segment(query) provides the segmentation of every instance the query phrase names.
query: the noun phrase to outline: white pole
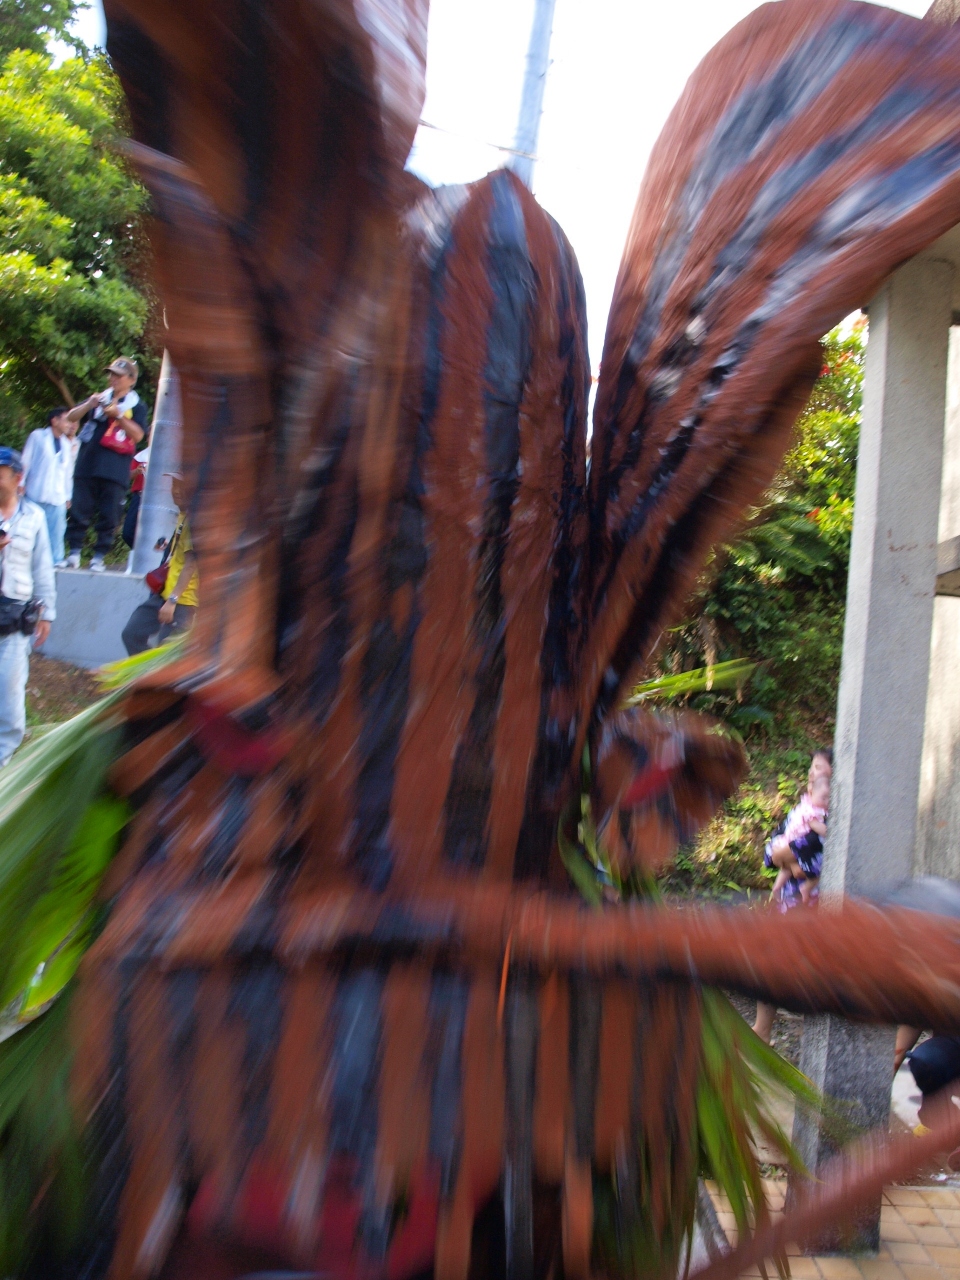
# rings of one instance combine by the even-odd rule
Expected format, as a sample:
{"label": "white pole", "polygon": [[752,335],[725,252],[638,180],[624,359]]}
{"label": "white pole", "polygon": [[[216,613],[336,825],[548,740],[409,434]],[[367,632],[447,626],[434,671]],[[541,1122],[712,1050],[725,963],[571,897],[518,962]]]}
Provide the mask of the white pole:
{"label": "white pole", "polygon": [[534,14],[527,56],[521,103],[515,139],[515,151],[519,154],[511,155],[506,165],[513,170],[528,188],[532,188],[534,167],[547,73],[549,68],[549,53],[556,0],[534,0]]}
{"label": "white pole", "polygon": [[177,509],[172,499],[170,478],[163,473],[177,470],[180,462],[182,416],[178,375],[165,349],[161,366],[150,438],[150,453],[137,523],[134,549],[130,559],[130,573],[141,577],[161,563],[162,552],[154,549],[158,539],[171,537],[177,516]]}

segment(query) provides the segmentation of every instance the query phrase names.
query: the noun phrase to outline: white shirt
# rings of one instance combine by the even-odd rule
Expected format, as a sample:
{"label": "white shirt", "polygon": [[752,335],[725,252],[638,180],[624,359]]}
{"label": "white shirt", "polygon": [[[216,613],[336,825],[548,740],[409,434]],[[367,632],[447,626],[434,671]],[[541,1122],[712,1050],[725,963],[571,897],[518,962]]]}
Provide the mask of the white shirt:
{"label": "white shirt", "polygon": [[65,436],[61,438],[61,443],[65,446],[67,454],[68,480],[67,488],[68,496],[68,500],[72,497],[73,479],[75,467],[80,447],[80,442],[76,435],[69,437]]}
{"label": "white shirt", "polygon": [[[104,419],[104,408],[111,403],[113,396],[113,390],[109,387],[103,392],[98,394],[99,404],[91,413],[87,421],[81,429],[78,435],[79,442],[86,443],[92,439],[96,428]],[[138,393],[131,389],[117,402],[117,408],[120,416],[133,409],[140,401]]]}
{"label": "white shirt", "polygon": [[56,594],[55,579],[46,520],[43,510],[31,501],[21,498],[10,522],[0,519],[0,528],[5,528],[11,540],[0,552],[0,594],[9,599],[25,601],[37,596],[44,602],[43,617],[52,621],[55,617]]}
{"label": "white shirt", "polygon": [[60,438],[58,452],[52,428],[48,426],[31,432],[24,447],[22,455],[24,471],[24,491],[28,499],[33,502],[62,506],[71,499],[75,450],[71,448],[72,442],[65,437]]}

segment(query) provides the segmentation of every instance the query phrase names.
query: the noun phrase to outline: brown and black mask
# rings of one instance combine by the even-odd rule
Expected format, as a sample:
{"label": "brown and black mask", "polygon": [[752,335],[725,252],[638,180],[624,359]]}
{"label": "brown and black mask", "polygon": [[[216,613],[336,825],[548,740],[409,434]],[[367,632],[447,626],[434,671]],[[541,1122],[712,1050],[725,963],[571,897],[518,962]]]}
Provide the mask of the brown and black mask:
{"label": "brown and black mask", "polygon": [[632,871],[653,875],[665,865],[680,844],[689,840],[711,819],[723,801],[735,791],[747,769],[743,746],[719,723],[691,712],[668,713],[629,708],[608,718],[597,745],[591,801],[599,840],[613,867],[623,876]]}

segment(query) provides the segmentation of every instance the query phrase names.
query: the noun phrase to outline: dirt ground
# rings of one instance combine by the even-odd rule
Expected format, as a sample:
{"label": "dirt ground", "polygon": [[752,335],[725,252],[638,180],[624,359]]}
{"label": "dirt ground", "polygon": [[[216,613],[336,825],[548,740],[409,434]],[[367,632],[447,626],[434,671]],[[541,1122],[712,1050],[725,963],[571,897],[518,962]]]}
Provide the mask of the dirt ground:
{"label": "dirt ground", "polygon": [[[800,1044],[803,1027],[803,1016],[779,1010],[775,1019],[771,1041],[773,1047],[785,1058],[795,1066],[799,1065]],[[756,1002],[743,996],[733,993],[727,993],[731,1002],[741,1015],[752,1025],[756,1015]]]}
{"label": "dirt ground", "polygon": [[27,690],[27,727],[64,721],[87,707],[101,695],[99,685],[91,672],[54,659],[47,658],[37,651],[31,656]]}

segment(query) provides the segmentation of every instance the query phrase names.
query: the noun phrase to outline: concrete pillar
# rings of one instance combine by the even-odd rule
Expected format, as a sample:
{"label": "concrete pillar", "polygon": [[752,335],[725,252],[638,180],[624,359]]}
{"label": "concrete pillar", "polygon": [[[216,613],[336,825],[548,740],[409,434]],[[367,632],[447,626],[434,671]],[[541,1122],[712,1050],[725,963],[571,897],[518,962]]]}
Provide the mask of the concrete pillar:
{"label": "concrete pillar", "polygon": [[[872,892],[912,875],[932,627],[953,269],[948,262],[915,258],[903,266],[886,283],[871,306],[836,734],[834,777],[822,888],[827,904],[831,895]],[[892,1078],[894,1028],[855,1027],[833,1016],[806,1020],[799,1065],[823,1092],[852,1104],[856,1121],[869,1127],[887,1124]],[[814,1171],[833,1153],[817,1126],[798,1113],[793,1135],[808,1168]],[[879,1238],[879,1201],[857,1226],[856,1248],[877,1249]],[[821,1240],[820,1248],[838,1248],[838,1238]]]}
{"label": "concrete pillar", "polygon": [[[960,595],[942,593],[942,578],[934,603],[929,682],[921,773],[914,871],[918,875],[933,875],[960,881],[960,788],[956,786],[960,773]],[[948,368],[947,407],[938,537],[941,560],[960,540],[960,328],[951,328]],[[955,593],[960,585],[955,580],[947,589]]]}
{"label": "concrete pillar", "polygon": [[170,479],[164,473],[178,469],[180,463],[182,416],[178,375],[165,349],[159,377],[150,438],[150,454],[137,524],[135,545],[130,562],[130,572],[139,578],[158,566],[163,552],[155,550],[156,540],[169,538],[173,531],[178,513],[172,499]]}

